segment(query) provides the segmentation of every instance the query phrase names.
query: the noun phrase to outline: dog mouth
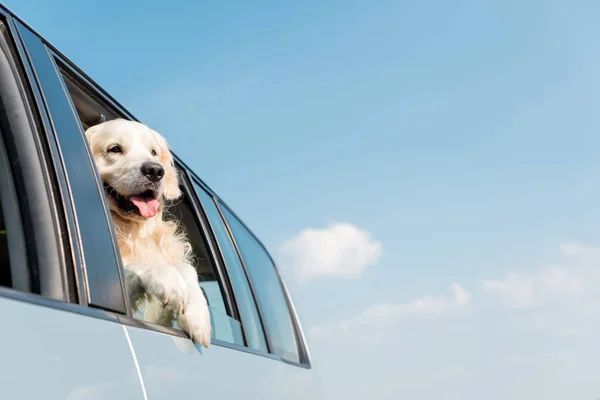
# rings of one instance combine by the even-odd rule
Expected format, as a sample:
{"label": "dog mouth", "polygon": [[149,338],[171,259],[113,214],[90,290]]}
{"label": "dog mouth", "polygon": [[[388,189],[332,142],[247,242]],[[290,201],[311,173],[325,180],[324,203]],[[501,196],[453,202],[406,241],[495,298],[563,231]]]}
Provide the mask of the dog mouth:
{"label": "dog mouth", "polygon": [[160,203],[156,192],[152,190],[147,190],[138,194],[129,196],[124,196],[111,186],[105,183],[104,184],[105,190],[119,208],[126,213],[133,213],[138,214],[145,218],[152,218],[157,214],[160,206]]}

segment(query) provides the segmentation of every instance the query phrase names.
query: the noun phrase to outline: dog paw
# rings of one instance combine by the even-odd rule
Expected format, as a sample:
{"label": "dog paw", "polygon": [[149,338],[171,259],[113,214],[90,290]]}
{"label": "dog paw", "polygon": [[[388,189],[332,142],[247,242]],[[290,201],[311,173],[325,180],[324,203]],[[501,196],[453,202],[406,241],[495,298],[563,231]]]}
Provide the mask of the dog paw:
{"label": "dog paw", "polygon": [[184,313],[188,299],[188,292],[185,280],[176,267],[165,265],[163,266],[155,266],[146,269],[139,274],[143,286],[146,293],[154,297],[163,304],[163,306],[171,309],[178,313]]}
{"label": "dog paw", "polygon": [[193,301],[189,302],[183,313],[178,315],[178,322],[181,328],[187,333],[191,340],[195,341],[208,348],[210,344],[212,327],[211,327],[210,312],[207,303],[202,295],[202,299],[195,297]]}

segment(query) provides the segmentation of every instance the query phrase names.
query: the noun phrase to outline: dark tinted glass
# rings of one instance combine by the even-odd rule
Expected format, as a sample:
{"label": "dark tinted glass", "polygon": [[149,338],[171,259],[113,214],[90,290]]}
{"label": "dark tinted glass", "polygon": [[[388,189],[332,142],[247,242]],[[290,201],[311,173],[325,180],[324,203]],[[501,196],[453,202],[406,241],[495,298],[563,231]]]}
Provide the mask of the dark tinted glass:
{"label": "dark tinted glass", "polygon": [[291,361],[299,362],[298,348],[293,325],[286,298],[274,265],[265,249],[234,215],[224,207],[221,207],[237,244],[251,279],[271,340],[273,348],[273,353]]}
{"label": "dark tinted glass", "polygon": [[3,137],[0,137],[0,286],[6,287],[10,287],[16,290],[27,292],[34,292],[31,287],[30,277],[26,255],[26,246],[23,234],[20,217],[21,213],[21,209],[14,182],[13,170],[11,172],[11,166],[19,164],[11,164],[5,146]]}
{"label": "dark tinted glass", "polygon": [[9,251],[6,228],[3,214],[2,209],[0,203],[0,286],[4,286],[11,287],[11,275],[9,257],[8,251]]}
{"label": "dark tinted glass", "polygon": [[238,307],[249,347],[262,351],[267,352],[267,348],[265,339],[256,305],[246,276],[235,248],[232,242],[226,227],[211,195],[200,186],[195,183],[195,187],[220,247],[223,258],[226,264],[228,273],[231,280],[237,301]]}

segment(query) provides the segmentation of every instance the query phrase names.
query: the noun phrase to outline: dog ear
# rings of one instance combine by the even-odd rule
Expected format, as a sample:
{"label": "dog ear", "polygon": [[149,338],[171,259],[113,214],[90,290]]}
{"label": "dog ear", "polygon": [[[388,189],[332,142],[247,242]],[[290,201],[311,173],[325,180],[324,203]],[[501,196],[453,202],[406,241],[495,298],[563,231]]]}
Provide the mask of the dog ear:
{"label": "dog ear", "polygon": [[85,132],[85,134],[89,144],[89,147],[92,148],[93,144],[93,138],[94,134],[98,132],[100,130],[99,126],[101,125],[96,125],[89,127]]}
{"label": "dog ear", "polygon": [[179,173],[175,165],[174,159],[166,141],[162,136],[155,131],[152,131],[160,147],[160,160],[165,170],[164,181],[165,185],[163,195],[166,200],[175,200],[181,197],[182,195],[179,184]]}
{"label": "dog ear", "polygon": [[167,148],[168,160],[163,163],[165,167],[165,186],[163,196],[168,200],[175,200],[181,197],[182,195],[179,184],[179,173],[175,166],[173,158],[171,154]]}

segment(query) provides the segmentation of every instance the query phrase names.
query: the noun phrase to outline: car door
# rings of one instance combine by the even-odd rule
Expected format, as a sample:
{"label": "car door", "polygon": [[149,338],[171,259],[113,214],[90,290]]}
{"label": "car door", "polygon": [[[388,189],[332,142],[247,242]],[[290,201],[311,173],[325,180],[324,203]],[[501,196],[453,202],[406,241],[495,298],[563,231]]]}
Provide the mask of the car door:
{"label": "car door", "polygon": [[[0,390],[2,398],[13,399],[144,399],[144,392],[127,333],[114,313],[125,309],[125,298],[110,281],[118,275],[118,265],[112,246],[106,220],[98,225],[98,218],[83,222],[87,204],[102,204],[97,190],[90,190],[89,183],[95,184],[93,172],[88,161],[79,162],[77,172],[61,156],[59,149],[84,149],[82,138],[55,135],[62,123],[56,118],[51,124],[38,85],[32,77],[31,59],[36,46],[26,49],[22,40],[28,34],[30,41],[38,38],[0,9],[0,311],[4,323],[0,338]],[[94,297],[89,295],[92,284],[106,296]],[[104,278],[97,279],[99,268],[105,268]],[[39,41],[37,50],[44,49],[43,43]],[[95,241],[99,246],[89,245]]]}

